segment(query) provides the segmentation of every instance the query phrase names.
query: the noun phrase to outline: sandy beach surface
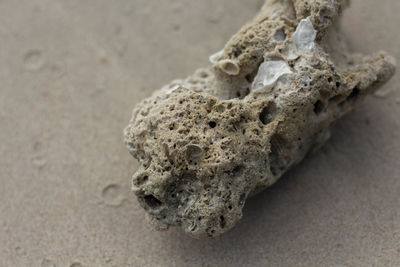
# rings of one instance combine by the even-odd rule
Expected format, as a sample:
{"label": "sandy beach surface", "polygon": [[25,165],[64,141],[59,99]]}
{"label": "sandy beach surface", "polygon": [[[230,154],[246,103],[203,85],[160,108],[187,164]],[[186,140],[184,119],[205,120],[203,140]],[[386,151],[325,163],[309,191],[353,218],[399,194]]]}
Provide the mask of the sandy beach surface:
{"label": "sandy beach surface", "polygon": [[[253,17],[262,4],[263,0],[221,0],[217,1],[159,0],[0,0],[0,266],[259,266],[400,266],[400,70],[382,90],[336,124],[330,141],[318,152],[309,156],[275,185],[247,202],[243,218],[233,230],[213,240],[193,240],[177,229],[161,232],[155,231],[130,190],[131,177],[138,165],[124,147],[122,131],[128,122],[135,104],[172,79],[186,77],[197,68],[208,64],[208,56],[221,49],[227,40],[248,20]],[[343,25],[352,50],[365,53],[386,50],[400,60],[400,0],[354,0],[350,9],[346,11]]]}

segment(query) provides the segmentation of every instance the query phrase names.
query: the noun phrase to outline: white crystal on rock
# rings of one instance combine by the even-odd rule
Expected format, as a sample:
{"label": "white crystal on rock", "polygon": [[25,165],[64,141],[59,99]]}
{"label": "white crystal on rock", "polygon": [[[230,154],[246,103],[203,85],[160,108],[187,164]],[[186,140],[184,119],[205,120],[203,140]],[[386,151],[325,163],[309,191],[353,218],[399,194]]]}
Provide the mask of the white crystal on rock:
{"label": "white crystal on rock", "polygon": [[167,96],[168,95],[175,91],[176,90],[182,87],[180,86],[182,85],[174,85],[174,86],[166,91]]}
{"label": "white crystal on rock", "polygon": [[223,49],[213,54],[209,57],[209,61],[213,64],[217,63],[220,57],[223,55],[224,51]]}
{"label": "white crystal on rock", "polygon": [[315,45],[315,40],[317,33],[317,32],[314,28],[312,23],[310,19],[310,17],[307,18],[302,20],[301,20],[293,36],[294,47],[297,53],[300,54],[308,53],[312,51]]}
{"label": "white crystal on rock", "polygon": [[176,80],[172,81],[170,85],[166,86],[161,89],[162,93],[169,95],[173,92],[185,86],[183,81],[178,79],[179,80]]}
{"label": "white crystal on rock", "polygon": [[282,60],[273,60],[271,61],[267,61],[263,62],[260,66],[257,74],[252,85],[252,90],[258,90],[267,87],[267,88],[273,86],[278,80],[282,76],[287,74],[291,74],[292,72],[290,68],[286,62]]}

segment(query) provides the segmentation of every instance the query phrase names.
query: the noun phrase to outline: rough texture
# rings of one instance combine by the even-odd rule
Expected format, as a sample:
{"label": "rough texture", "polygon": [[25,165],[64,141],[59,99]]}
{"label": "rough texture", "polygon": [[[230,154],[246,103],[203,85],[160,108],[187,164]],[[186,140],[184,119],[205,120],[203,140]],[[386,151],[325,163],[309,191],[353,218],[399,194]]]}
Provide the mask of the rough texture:
{"label": "rough texture", "polygon": [[[275,183],[284,173],[303,159],[308,152],[316,150],[330,138],[330,125],[352,109],[393,75],[395,67],[394,59],[382,52],[369,56],[352,55],[347,53],[335,23],[346,1],[282,1],[268,0],[257,17],[240,30],[227,44],[222,52],[212,57],[214,65],[198,71],[184,81],[175,81],[138,105],[133,113],[133,117],[125,132],[125,141],[132,155],[139,160],[141,166],[133,178],[133,190],[142,205],[152,216],[168,225],[178,225],[195,238],[216,236],[233,227],[242,216],[242,208],[247,198]],[[252,86],[253,80],[257,74],[262,75],[263,64],[277,61],[290,66],[291,73],[286,70],[283,75],[272,76],[274,83],[266,82],[262,88]]]}

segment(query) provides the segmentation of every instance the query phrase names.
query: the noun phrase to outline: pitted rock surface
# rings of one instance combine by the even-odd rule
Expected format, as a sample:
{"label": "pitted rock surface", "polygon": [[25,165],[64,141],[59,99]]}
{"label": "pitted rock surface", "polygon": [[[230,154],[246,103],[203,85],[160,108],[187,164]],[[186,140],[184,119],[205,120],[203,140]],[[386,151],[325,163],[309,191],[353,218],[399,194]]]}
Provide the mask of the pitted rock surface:
{"label": "pitted rock surface", "polygon": [[382,51],[368,57],[349,53],[340,33],[339,17],[348,0],[267,0],[258,15],[231,38],[222,51],[212,56],[212,65],[197,71],[185,80],[176,80],[157,91],[149,98],[144,100],[134,109],[132,118],[125,132],[125,142],[131,154],[140,161],[140,167],[133,178],[132,188],[142,206],[153,217],[166,225],[179,226],[186,232],[196,238],[217,236],[232,228],[242,216],[242,210],[247,198],[275,183],[283,174],[302,160],[306,154],[316,150],[329,139],[331,124],[350,111],[368,95],[374,92],[392,76],[395,70],[394,59]]}

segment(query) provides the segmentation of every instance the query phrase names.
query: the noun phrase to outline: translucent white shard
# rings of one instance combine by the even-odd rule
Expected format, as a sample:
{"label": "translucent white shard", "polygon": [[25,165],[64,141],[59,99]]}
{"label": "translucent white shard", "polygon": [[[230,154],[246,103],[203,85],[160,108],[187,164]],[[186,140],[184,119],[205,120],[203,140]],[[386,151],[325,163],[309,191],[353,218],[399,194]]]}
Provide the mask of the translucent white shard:
{"label": "translucent white shard", "polygon": [[181,85],[177,85],[173,86],[173,87],[168,89],[166,92],[167,95],[171,94],[173,92],[181,87]]}
{"label": "translucent white shard", "polygon": [[209,61],[213,64],[216,64],[214,63],[218,62],[219,58],[223,55],[224,51],[225,50],[220,50],[222,51],[217,51],[219,52],[215,53],[209,57]]}
{"label": "translucent white shard", "polygon": [[162,93],[169,95],[173,92],[183,87],[184,86],[184,82],[181,80],[174,80],[171,84],[167,86],[162,88]]}
{"label": "translucent white shard", "polygon": [[252,85],[252,90],[258,90],[267,87],[267,88],[273,86],[278,80],[278,79],[284,75],[292,73],[291,69],[290,68],[286,62],[282,60],[274,60],[272,61],[267,61],[261,64],[260,66],[257,74]]}
{"label": "translucent white shard", "polygon": [[300,54],[308,53],[312,51],[315,45],[315,40],[317,32],[314,28],[312,23],[309,17],[308,18],[301,20],[293,36],[294,47],[297,53]]}

